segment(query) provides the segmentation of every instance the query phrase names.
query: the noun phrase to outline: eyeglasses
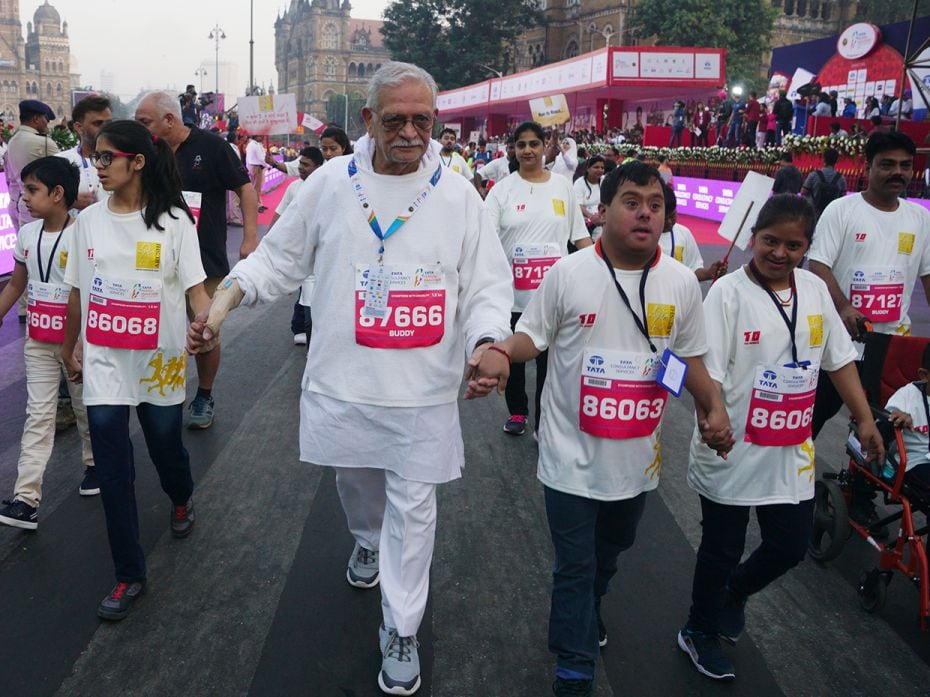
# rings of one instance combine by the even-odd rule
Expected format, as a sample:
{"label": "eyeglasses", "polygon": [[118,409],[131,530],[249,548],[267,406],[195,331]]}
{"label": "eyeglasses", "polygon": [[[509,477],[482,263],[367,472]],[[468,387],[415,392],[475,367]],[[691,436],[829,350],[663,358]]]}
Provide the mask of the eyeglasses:
{"label": "eyeglasses", "polygon": [[95,165],[99,165],[104,168],[109,167],[112,163],[114,157],[124,157],[131,158],[136,156],[136,153],[130,153],[119,151],[102,151],[98,152],[95,152],[90,155],[92,161]]}
{"label": "eyeglasses", "polygon": [[412,123],[416,130],[424,132],[431,132],[435,120],[433,115],[427,114],[418,114],[411,116],[406,116],[394,114],[388,114],[380,117],[381,126],[389,133],[396,133],[405,127],[408,122]]}

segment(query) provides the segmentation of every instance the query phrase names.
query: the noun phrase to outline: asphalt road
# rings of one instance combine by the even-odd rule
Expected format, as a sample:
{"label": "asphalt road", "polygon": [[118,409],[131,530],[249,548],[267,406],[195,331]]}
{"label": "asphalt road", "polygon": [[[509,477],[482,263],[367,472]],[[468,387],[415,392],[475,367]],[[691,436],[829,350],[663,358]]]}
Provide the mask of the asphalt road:
{"label": "asphalt road", "polygon": [[[376,632],[380,620],[378,592],[353,589],[343,579],[351,547],[330,471],[297,462],[298,393],[305,353],[292,345],[288,324],[293,297],[268,306],[234,312],[224,327],[224,358],[216,389],[217,417],[212,430],[184,433],[196,480],[197,526],[191,538],[175,541],[168,532],[168,507],[136,425],[137,488],[143,541],[149,564],[149,590],[125,622],[110,625],[96,619],[95,606],[113,583],[100,499],[78,497],[81,470],[79,440],[73,428],[60,434],[46,475],[39,530],[32,534],[0,526],[0,613],[5,625],[0,647],[0,693],[3,697],[230,696],[375,697],[379,657]],[[930,694],[930,635],[917,628],[917,591],[899,575],[891,582],[887,607],[873,616],[858,608],[856,587],[860,572],[875,565],[876,554],[857,537],[850,540],[841,558],[825,566],[809,560],[749,602],[747,633],[732,652],[739,678],[723,686],[698,675],[676,645],[675,634],[686,617],[694,555],[700,534],[698,498],[685,484],[687,446],[692,424],[690,400],[670,401],[662,433],[663,470],[660,488],[650,495],[635,547],[627,553],[603,608],[610,638],[599,667],[597,695],[753,696],[892,695],[907,697]],[[444,697],[541,697],[549,693],[553,661],[546,648],[549,576],[552,560],[540,486],[535,477],[536,444],[531,437],[512,438],[500,431],[507,414],[501,397],[461,404],[467,464],[463,479],[439,488],[439,520],[428,613],[420,630],[423,694]],[[22,330],[11,313],[0,333],[0,495],[12,491],[25,405]],[[844,420],[837,416],[818,439],[818,471],[836,470],[843,460]],[[923,298],[915,302],[916,333],[930,333],[930,313]],[[723,252],[719,247],[703,249],[708,262]],[[235,228],[228,247],[239,247]]]}

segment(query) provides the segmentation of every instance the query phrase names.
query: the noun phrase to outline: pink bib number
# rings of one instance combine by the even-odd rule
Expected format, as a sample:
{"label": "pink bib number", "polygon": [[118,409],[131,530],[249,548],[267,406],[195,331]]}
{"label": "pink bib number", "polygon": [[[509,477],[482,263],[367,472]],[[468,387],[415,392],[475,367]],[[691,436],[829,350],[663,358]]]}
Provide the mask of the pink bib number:
{"label": "pink bib number", "polygon": [[202,204],[202,193],[200,192],[183,191],[182,194],[184,199],[194,218],[195,226],[199,226],[199,221]]}
{"label": "pink bib number", "polygon": [[418,266],[392,266],[387,306],[383,317],[368,316],[365,305],[368,266],[357,265],[357,282],[355,294],[355,331],[357,344],[374,348],[407,349],[434,345],[439,343],[444,335],[446,294],[440,264]]}
{"label": "pink bib number", "polygon": [[668,393],[655,380],[658,358],[650,354],[627,353],[585,349],[581,380],[579,426],[581,431],[596,437],[616,439],[647,437],[653,434],[660,424]]}
{"label": "pink bib number", "polygon": [[531,244],[514,246],[512,268],[515,290],[534,290],[540,285],[544,276],[548,271],[561,257],[558,245],[550,243],[544,244]]}
{"label": "pink bib number", "polygon": [[29,282],[28,289],[27,325],[29,337],[36,341],[59,344],[64,341],[64,329],[67,312],[67,306],[70,289],[66,286],[61,286],[51,283]]}
{"label": "pink bib number", "polygon": [[854,271],[849,297],[851,305],[873,322],[896,322],[900,320],[904,289],[904,273],[895,270],[881,269],[863,269]]}
{"label": "pink bib number", "polygon": [[137,350],[152,350],[158,348],[161,293],[161,282],[104,279],[95,276],[89,298],[84,338],[91,344],[113,348]]}
{"label": "pink bib number", "polygon": [[751,396],[745,431],[744,441],[763,446],[787,446],[800,445],[812,436],[811,426],[819,369],[815,364],[806,370],[794,368],[758,367]]}

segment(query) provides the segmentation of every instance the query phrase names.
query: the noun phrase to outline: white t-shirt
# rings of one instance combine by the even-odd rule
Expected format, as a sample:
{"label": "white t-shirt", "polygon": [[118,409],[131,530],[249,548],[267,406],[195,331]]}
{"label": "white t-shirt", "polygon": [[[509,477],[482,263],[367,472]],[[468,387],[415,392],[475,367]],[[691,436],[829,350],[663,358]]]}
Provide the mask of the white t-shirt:
{"label": "white t-shirt", "polygon": [[[661,465],[658,429],[648,437],[617,439],[595,437],[580,430],[579,423],[582,366],[586,349],[649,354],[649,346],[619,295],[605,263],[594,246],[559,260],[550,270],[528,304],[515,330],[529,335],[538,350],[549,349],[549,371],[542,395],[539,441],[538,479],[545,485],[559,491],[598,500],[621,500],[657,487]],[[660,356],[667,346],[683,358],[702,355],[707,350],[700,287],[693,273],[662,254],[648,274],[645,292],[650,334]],[[616,278],[626,292],[634,311],[642,318],[639,290],[641,271],[616,270]]]}
{"label": "white t-shirt", "polygon": [[[598,182],[593,184],[587,181],[585,177],[580,177],[573,183],[573,188],[578,204],[582,207],[590,214],[597,214],[600,202],[600,183]],[[603,226],[597,226],[591,230],[591,237],[596,240],[601,236],[603,230]]]}
{"label": "white t-shirt", "polygon": [[[814,445],[811,439],[794,446],[763,446],[745,441],[750,402],[758,368],[780,366],[793,362],[789,330],[775,305],[765,290],[750,279],[747,269],[742,268],[719,279],[710,289],[704,302],[709,348],[703,359],[711,378],[722,385],[722,394],[737,444],[724,460],[704,445],[696,426],[692,437],[688,477],[689,485],[699,493],[718,503],[732,505],[794,504],[811,498],[814,492]],[[830,379],[821,371],[834,371],[853,361],[856,353],[822,280],[806,270],[795,269],[798,308],[796,337],[798,360],[820,365],[820,380]],[[791,317],[791,307],[786,307],[786,313]]]}
{"label": "white t-shirt", "polygon": [[[516,172],[516,176],[510,177],[494,186],[486,199],[487,208],[494,223],[509,263],[513,264],[514,248],[522,245],[551,243],[558,246],[559,254],[565,257],[568,253],[567,242],[590,238],[572,188],[572,181],[557,175],[550,175],[547,182],[528,182]],[[515,290],[513,312],[522,312],[534,290]]]}
{"label": "white t-shirt", "polygon": [[123,282],[124,286],[141,282],[161,281],[161,287],[157,349],[139,350],[101,346],[84,340],[84,400],[87,405],[137,405],[144,402],[162,406],[183,403],[186,394],[185,353],[187,322],[185,292],[205,279],[195,226],[183,211],[172,209],[176,219],[164,214],[159,221],[164,230],[146,228],[141,212],[118,214],[110,211],[107,201],[86,208],[74,223],[72,246],[65,272],[65,283],[81,291],[82,330],[86,338],[90,295],[96,278]]}
{"label": "white t-shirt", "polygon": [[873,321],[874,331],[889,334],[910,334],[911,323],[908,313],[913,288],[918,278],[930,274],[930,212],[920,206],[905,200],[899,200],[899,208],[893,212],[883,212],[868,204],[860,192],[831,202],[820,216],[808,257],[830,267],[839,286],[848,299],[857,271],[866,278],[873,274],[896,272],[901,275],[904,290],[899,299],[891,302],[900,305],[900,318],[894,321],[884,322]]}
{"label": "white t-shirt", "polygon": [[440,153],[440,158],[443,166],[465,177],[468,181],[472,181],[474,175],[470,167],[461,155],[453,151],[450,157],[444,153]]}
{"label": "white t-shirt", "polygon": [[78,168],[80,175],[78,194],[92,192],[97,202],[104,200],[111,195],[100,184],[97,170],[90,158],[84,157],[80,151],[80,143],[78,146],[56,153],[56,156],[65,158],[74,164]]}
{"label": "white t-shirt", "polygon": [[495,184],[499,182],[510,174],[509,165],[509,161],[506,155],[493,160],[480,169],[478,173],[483,181],[493,180]]}
{"label": "white t-shirt", "polygon": [[247,167],[258,166],[265,168],[265,149],[260,142],[254,139],[250,138],[246,147],[246,163]]}
{"label": "white t-shirt", "polygon": [[297,158],[283,163],[286,169],[286,176],[291,177],[299,177],[299,169],[300,159],[298,156]]}
{"label": "white t-shirt", "polygon": [[928,426],[925,403],[926,398],[923,393],[923,382],[918,388],[913,384],[908,384],[898,389],[891,397],[885,406],[886,410],[896,409],[911,415],[913,429],[903,430],[903,438],[906,450],[907,460],[906,470],[909,471],[919,465],[930,462],[930,452],[928,452]]}
{"label": "white t-shirt", "polygon": [[[659,242],[664,254],[671,256],[677,261],[682,263],[693,271],[704,267],[704,262],[700,250],[689,228],[683,225],[676,223],[673,227],[671,232],[663,232]],[[674,239],[674,254],[672,249]]]}
{"label": "white t-shirt", "polygon": [[280,202],[275,211],[280,217],[284,212],[294,199],[298,192],[300,187],[304,180],[298,178],[289,184]]}
{"label": "white t-shirt", "polygon": [[[29,281],[41,281],[48,268],[49,272],[48,283],[64,285],[64,272],[73,242],[74,227],[73,223],[65,228],[56,247],[56,241],[59,235],[59,231],[42,233],[43,220],[36,220],[24,225],[18,232],[13,254],[15,260],[25,264]],[[39,273],[39,255],[42,261],[42,271]],[[49,268],[50,258],[52,263]]]}

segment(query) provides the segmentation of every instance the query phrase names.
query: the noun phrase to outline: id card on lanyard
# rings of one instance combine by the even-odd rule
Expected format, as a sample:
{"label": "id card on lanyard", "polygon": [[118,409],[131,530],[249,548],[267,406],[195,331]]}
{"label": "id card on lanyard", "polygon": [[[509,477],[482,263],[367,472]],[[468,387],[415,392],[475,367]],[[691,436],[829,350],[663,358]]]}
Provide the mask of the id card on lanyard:
{"label": "id card on lanyard", "polygon": [[[378,320],[387,329],[391,315],[391,307],[392,267],[384,265],[385,242],[403,226],[424,204],[442,176],[442,163],[438,166],[424,188],[420,190],[413,202],[407,207],[407,211],[396,217],[387,230],[383,230],[361,180],[354,156],[348,164],[347,170],[350,182],[371,230],[380,243],[378,251],[378,263],[365,269],[365,280],[364,289],[357,288],[357,302],[361,302],[361,307],[358,313],[356,327],[356,337],[357,343],[371,346],[370,340],[365,338],[366,333],[361,321]],[[399,348],[407,348],[411,346],[395,346]],[[444,289],[442,306],[444,312]],[[373,327],[375,323],[371,322],[368,327]],[[416,345],[430,345],[421,343]]]}
{"label": "id card on lanyard", "polygon": [[[55,260],[57,250],[65,229],[72,219],[69,217],[55,239],[47,264],[43,264],[42,253],[42,238],[45,233],[44,222],[38,238],[36,249],[39,281],[31,280],[27,286],[27,325],[29,337],[34,340],[49,343],[62,343],[64,339],[64,327],[67,314],[67,306],[70,290],[67,286],[56,284],[50,282],[52,266]],[[66,252],[61,252],[59,266],[63,266],[62,262],[66,257]]]}

